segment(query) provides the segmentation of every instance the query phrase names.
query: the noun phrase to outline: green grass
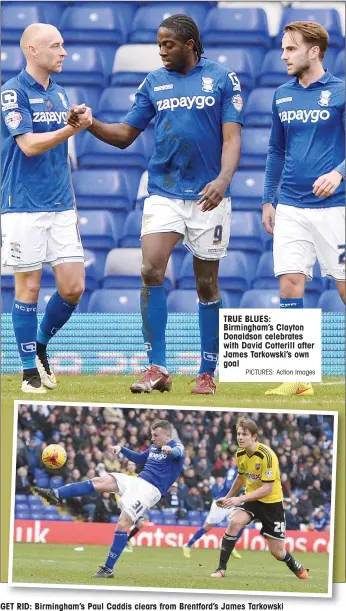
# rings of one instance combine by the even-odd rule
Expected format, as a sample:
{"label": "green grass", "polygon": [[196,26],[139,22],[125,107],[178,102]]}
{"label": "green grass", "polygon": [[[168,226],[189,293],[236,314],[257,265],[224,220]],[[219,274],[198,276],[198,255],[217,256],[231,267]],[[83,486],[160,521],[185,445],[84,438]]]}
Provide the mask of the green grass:
{"label": "green grass", "polygon": [[306,553],[294,554],[297,559],[310,569],[311,578],[307,580],[298,580],[283,563],[277,562],[268,552],[250,551],[241,552],[242,560],[230,560],[226,579],[210,579],[210,573],[214,571],[218,563],[219,550],[193,550],[191,560],[184,559],[181,548],[134,548],[133,554],[123,554],[116,567],[114,579],[102,580],[93,579],[92,575],[104,561],[108,549],[104,546],[85,546],[83,551],[75,551],[73,545],[15,543],[14,547],[13,582],[78,585],[138,587],[159,588],[230,590],[250,591],[306,593],[328,593],[328,563],[329,557],[327,553]]}
{"label": "green grass", "polygon": [[263,395],[267,389],[279,386],[275,383],[218,383],[216,395],[198,396],[190,394],[193,386],[188,384],[194,378],[182,375],[173,377],[173,390],[169,393],[162,393],[155,391],[150,394],[135,395],[130,392],[129,387],[132,381],[136,380],[139,376],[123,375],[58,375],[58,389],[48,391],[43,395],[23,394],[20,389],[21,383],[21,376],[4,374],[2,378],[2,390],[3,408],[12,407],[14,399],[23,399],[23,403],[31,400],[56,401],[108,402],[156,405],[181,405],[207,407],[222,407],[267,408],[292,409],[299,405],[303,409],[315,409],[336,410],[344,408],[344,395],[345,388],[341,377],[325,377],[324,382],[338,382],[332,385],[313,384],[315,394],[311,397],[304,398],[300,396],[288,397],[274,397]]}

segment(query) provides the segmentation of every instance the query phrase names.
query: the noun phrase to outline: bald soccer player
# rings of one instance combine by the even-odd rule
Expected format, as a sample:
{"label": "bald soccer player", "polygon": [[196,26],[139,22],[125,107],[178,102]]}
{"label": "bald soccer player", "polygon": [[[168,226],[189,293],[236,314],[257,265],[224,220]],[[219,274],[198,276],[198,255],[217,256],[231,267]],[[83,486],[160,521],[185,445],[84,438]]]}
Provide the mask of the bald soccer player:
{"label": "bald soccer player", "polygon": [[[65,91],[50,78],[51,73],[61,73],[66,54],[61,34],[53,25],[36,23],[26,27],[20,42],[21,49],[26,59],[26,68],[17,76],[6,82],[1,89],[2,117],[2,265],[13,266],[15,281],[15,296],[12,313],[13,326],[23,369],[23,379],[21,390],[26,393],[46,393],[44,386],[51,389],[56,388],[56,378],[49,365],[46,350],[49,340],[62,328],[74,311],[84,291],[84,256],[78,228],[68,157],[68,138],[89,126],[92,122],[85,116],[76,128],[67,125],[66,119],[69,102]],[[54,271],[57,290],[48,302],[44,316],[38,330],[37,305],[43,262],[51,263]]]}

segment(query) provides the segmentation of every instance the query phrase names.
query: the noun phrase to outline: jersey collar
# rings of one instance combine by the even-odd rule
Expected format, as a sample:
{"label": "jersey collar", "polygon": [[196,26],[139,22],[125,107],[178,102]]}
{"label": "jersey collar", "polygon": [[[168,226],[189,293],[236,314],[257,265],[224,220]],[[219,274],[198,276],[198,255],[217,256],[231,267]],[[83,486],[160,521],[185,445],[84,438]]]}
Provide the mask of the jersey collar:
{"label": "jersey collar", "polygon": [[295,84],[304,89],[317,88],[322,84],[324,85],[325,84],[329,81],[331,77],[331,73],[327,70],[325,70],[324,74],[316,81],[312,83],[307,87],[303,87],[300,85],[298,77],[295,78]]}
{"label": "jersey collar", "polygon": [[39,90],[44,92],[49,90],[53,83],[53,82],[50,78],[49,80],[49,84],[47,90],[39,83],[24,69],[23,69],[20,74],[22,77],[30,86],[34,87]]}

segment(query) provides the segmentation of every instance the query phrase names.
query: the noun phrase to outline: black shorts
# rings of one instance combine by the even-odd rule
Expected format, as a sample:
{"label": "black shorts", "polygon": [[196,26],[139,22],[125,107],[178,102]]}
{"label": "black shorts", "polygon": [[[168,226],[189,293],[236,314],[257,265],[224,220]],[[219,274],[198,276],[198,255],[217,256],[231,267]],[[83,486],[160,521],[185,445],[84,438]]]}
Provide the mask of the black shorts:
{"label": "black shorts", "polygon": [[263,536],[274,539],[285,540],[285,530],[286,528],[285,515],[282,502],[270,503],[265,503],[258,501],[251,501],[240,504],[237,508],[249,513],[251,517],[251,521],[256,520],[260,521],[262,524],[262,528],[260,532]]}

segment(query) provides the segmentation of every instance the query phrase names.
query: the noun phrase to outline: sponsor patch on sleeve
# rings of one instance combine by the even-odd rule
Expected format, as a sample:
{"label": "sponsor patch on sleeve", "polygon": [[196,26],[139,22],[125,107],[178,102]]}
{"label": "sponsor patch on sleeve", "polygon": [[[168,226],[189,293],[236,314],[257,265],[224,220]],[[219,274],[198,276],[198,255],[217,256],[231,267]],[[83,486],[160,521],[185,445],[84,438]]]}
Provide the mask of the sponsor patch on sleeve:
{"label": "sponsor patch on sleeve", "polygon": [[13,130],[17,129],[20,124],[22,120],[22,116],[19,112],[15,111],[11,111],[6,117],[5,119],[5,123],[8,128]]}
{"label": "sponsor patch on sleeve", "polygon": [[273,471],[271,470],[267,470],[265,471],[265,475],[268,479],[269,478],[273,477]]}
{"label": "sponsor patch on sleeve", "polygon": [[18,108],[17,97],[17,92],[14,90],[6,90],[1,92],[1,99],[2,111],[6,111],[10,109],[13,109]]}
{"label": "sponsor patch on sleeve", "polygon": [[242,110],[243,106],[243,100],[241,95],[240,94],[236,94],[232,97],[231,101],[235,109],[239,112]]}

